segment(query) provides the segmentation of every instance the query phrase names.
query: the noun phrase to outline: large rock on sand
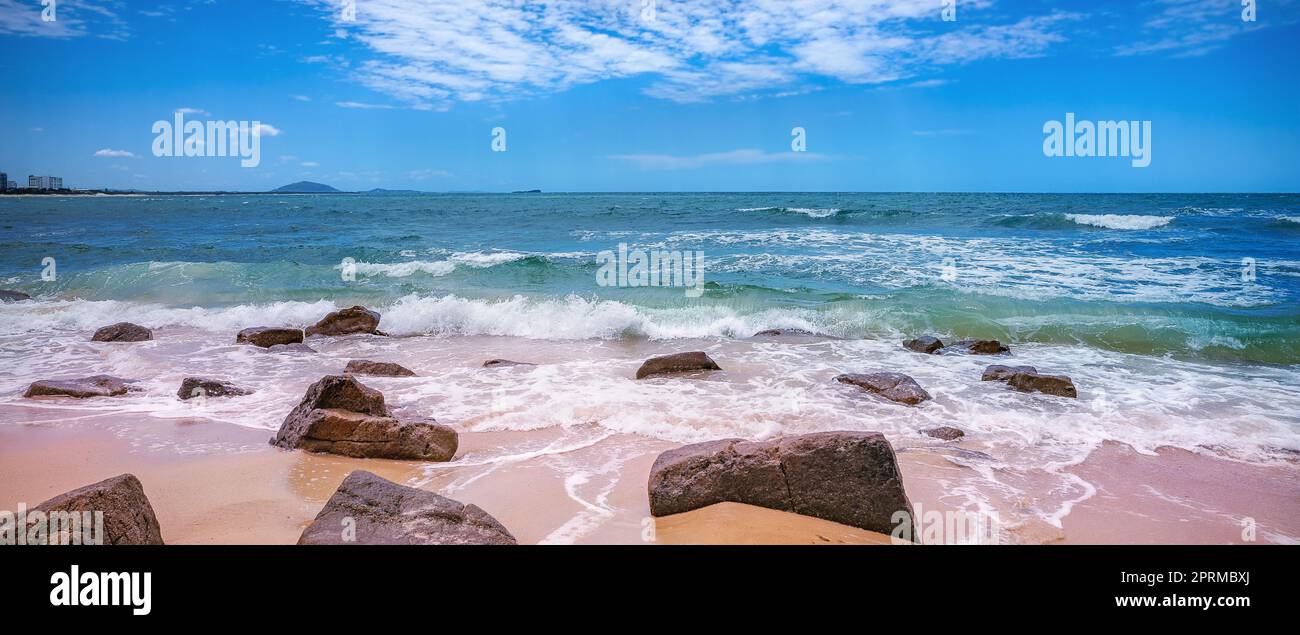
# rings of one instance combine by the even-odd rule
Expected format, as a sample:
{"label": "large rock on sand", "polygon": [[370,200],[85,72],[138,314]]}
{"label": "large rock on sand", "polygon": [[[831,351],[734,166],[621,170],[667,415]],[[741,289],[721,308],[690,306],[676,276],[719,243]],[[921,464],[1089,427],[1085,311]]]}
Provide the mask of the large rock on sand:
{"label": "large rock on sand", "polygon": [[652,376],[697,371],[714,371],[722,369],[705,353],[696,351],[652,357],[646,360],[638,370],[636,374],[636,379],[641,379]]}
{"label": "large rock on sand", "polygon": [[360,306],[354,306],[349,308],[329,313],[316,324],[307,328],[305,332],[306,336],[322,335],[327,336],[335,336],[362,333],[383,335],[377,330],[381,318],[380,314]]}
{"label": "large rock on sand", "polygon": [[379,362],[368,360],[350,360],[346,366],[343,373],[352,374],[399,377],[407,377],[416,376],[416,373],[398,364],[389,362]]}
{"label": "large rock on sand", "polygon": [[239,387],[228,381],[217,379],[201,377],[185,377],[177,393],[180,400],[186,400],[198,397],[217,397],[240,396],[251,394],[253,391]]}
{"label": "large rock on sand", "polygon": [[236,344],[249,344],[264,348],[269,348],[276,345],[295,344],[302,343],[304,339],[304,330],[293,328],[267,327],[249,327],[237,333]]}
{"label": "large rock on sand", "polygon": [[1008,381],[1015,374],[1019,372],[1037,373],[1036,367],[1030,366],[1020,366],[990,365],[982,372],[981,381]]}
{"label": "large rock on sand", "polygon": [[685,446],[660,454],[651,468],[648,485],[651,514],[657,516],[676,514],[723,502],[742,503],[816,517],[889,535],[896,527],[894,513],[906,511],[907,536],[916,535],[910,528],[912,508],[905,492],[894,451],[883,435],[877,432],[828,432],[795,436],[764,442],[750,442],[738,439],[728,439]]}
{"label": "large rock on sand", "polygon": [[[163,545],[157,518],[138,478],[131,474],[124,474],[62,494],[40,504],[32,511],[40,511],[48,514],[52,512],[103,512],[103,536],[94,533],[86,534],[83,526],[83,535],[92,536],[106,545]],[[65,539],[69,536],[60,535],[58,544],[68,544]]]}
{"label": "large rock on sand", "polygon": [[100,328],[93,335],[90,341],[99,342],[133,342],[148,341],[153,339],[153,334],[151,330],[139,325],[127,322],[122,322]]}
{"label": "large rock on sand", "polygon": [[902,373],[884,372],[865,374],[842,374],[834,378],[837,382],[853,385],[892,401],[909,405],[916,405],[931,398],[930,394],[926,391],[911,377]]}
{"label": "large rock on sand", "polygon": [[944,345],[942,341],[932,336],[921,336],[916,338],[905,340],[902,345],[906,349],[921,353],[930,354],[936,354]]}
{"label": "large rock on sand", "polygon": [[64,396],[78,398],[117,396],[123,395],[133,390],[132,381],[108,375],[97,375],[85,378],[65,380],[42,380],[32,383],[24,394],[27,398],[43,396]]}
{"label": "large rock on sand", "polygon": [[458,434],[451,428],[425,420],[403,421],[389,416],[382,393],[363,385],[350,375],[325,376],[310,387],[302,400],[286,418],[271,443],[280,447],[330,453],[362,458],[383,458],[409,460],[445,461],[453,458],[458,446]]}
{"label": "large rock on sand", "polygon": [[514,545],[517,541],[504,526],[485,511],[471,504],[464,504],[431,492],[397,484],[365,471],[358,470],[350,473],[297,541],[302,545],[379,544],[424,545]]}
{"label": "large rock on sand", "polygon": [[1040,392],[1053,395],[1073,398],[1077,398],[1077,390],[1069,377],[1061,375],[1044,375],[1033,372],[1018,372],[1009,377],[1008,384],[1012,389],[1022,392]]}

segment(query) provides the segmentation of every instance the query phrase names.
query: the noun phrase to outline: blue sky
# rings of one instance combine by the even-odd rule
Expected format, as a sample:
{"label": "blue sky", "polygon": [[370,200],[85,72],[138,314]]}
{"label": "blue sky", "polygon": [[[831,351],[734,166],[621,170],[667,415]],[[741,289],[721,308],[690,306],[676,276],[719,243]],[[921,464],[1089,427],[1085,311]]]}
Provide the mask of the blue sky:
{"label": "blue sky", "polygon": [[[265,190],[298,180],[321,181],[342,189],[407,188],[434,191],[542,189],[550,191],[990,191],[1101,192],[1300,191],[1300,0],[1258,0],[1255,22],[1242,21],[1241,0],[956,0],[957,21],[942,20],[943,0],[655,0],[650,13],[641,0],[355,0],[356,19],[348,20],[340,0],[57,1],[55,22],[41,21],[41,0],[0,0],[0,122],[0,170],[23,182],[29,173],[62,176],[68,186],[182,190]],[[241,169],[238,157],[153,157],[153,122],[170,119],[179,108],[200,119],[264,122],[259,167]],[[1069,112],[1084,120],[1150,120],[1152,165],[1135,169],[1127,158],[1044,157],[1042,125]],[[791,151],[792,128],[807,131],[807,153]],[[494,127],[506,130],[507,152],[491,151]]]}

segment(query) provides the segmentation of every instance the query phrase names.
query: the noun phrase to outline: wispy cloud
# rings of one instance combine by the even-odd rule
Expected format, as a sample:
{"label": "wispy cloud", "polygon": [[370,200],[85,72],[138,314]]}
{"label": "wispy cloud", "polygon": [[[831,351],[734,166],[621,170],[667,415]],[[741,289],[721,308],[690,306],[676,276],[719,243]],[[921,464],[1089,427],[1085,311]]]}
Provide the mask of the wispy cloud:
{"label": "wispy cloud", "polygon": [[135,154],[129,151],[104,148],[95,152],[93,156],[97,157],[116,158],[139,158]]}
{"label": "wispy cloud", "polygon": [[282,132],[281,130],[269,124],[263,123],[259,123],[251,129],[253,134],[259,136],[274,137],[279,136]]}
{"label": "wispy cloud", "polygon": [[825,155],[806,152],[766,152],[755,149],[739,149],[732,151],[685,156],[662,154],[625,154],[609,155],[609,159],[629,162],[643,169],[652,170],[679,170],[721,165],[749,165],[788,162],[818,161],[826,159]]}
{"label": "wispy cloud", "polygon": [[89,35],[107,39],[124,40],[130,35],[126,22],[116,13],[122,3],[111,0],[61,0],[54,5],[53,21],[44,21],[41,16],[46,9],[40,2],[32,0],[0,0],[0,33],[34,37],[68,38]]}
{"label": "wispy cloud", "polygon": [[1144,54],[1167,54],[1176,57],[1192,57],[1206,54],[1221,47],[1234,37],[1270,25],[1291,24],[1297,19],[1293,11],[1285,10],[1293,7],[1297,0],[1275,0],[1260,8],[1271,16],[1266,20],[1257,16],[1256,22],[1242,21],[1242,7],[1240,2],[1219,0],[1151,0],[1145,5],[1156,10],[1155,15],[1143,23],[1143,41],[1129,42],[1114,48],[1115,55],[1126,56]]}
{"label": "wispy cloud", "polygon": [[[1063,13],[1021,17],[1010,23],[984,24],[969,22],[954,30],[939,20],[940,3],[914,0],[697,0],[655,3],[652,19],[639,2],[617,0],[371,0],[359,5],[355,22],[344,22],[335,0],[297,0],[317,7],[335,28],[349,30],[374,56],[353,66],[355,79],[368,87],[408,103],[440,108],[451,102],[502,99],[555,92],[603,80],[644,76],[650,79],[646,94],[683,103],[764,91],[785,94],[811,79],[868,84],[907,79],[938,68],[992,58],[1016,58],[1040,55],[1064,38],[1065,22],[1073,17]],[[964,16],[993,5],[993,0],[965,0]]]}
{"label": "wispy cloud", "polygon": [[339,107],[349,109],[393,109],[395,106],[382,104],[376,104],[352,101],[341,101],[334,104]]}

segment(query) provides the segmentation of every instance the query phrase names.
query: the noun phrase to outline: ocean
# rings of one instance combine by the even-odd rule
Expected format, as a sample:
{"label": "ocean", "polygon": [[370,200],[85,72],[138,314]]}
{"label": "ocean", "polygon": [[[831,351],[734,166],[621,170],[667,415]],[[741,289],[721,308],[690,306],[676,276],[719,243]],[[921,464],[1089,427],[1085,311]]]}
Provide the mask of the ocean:
{"label": "ocean", "polygon": [[[398,408],[431,416],[466,433],[521,433],[519,444],[457,457],[461,470],[431,463],[427,474],[449,495],[507,462],[541,461],[585,507],[548,538],[572,542],[622,513],[601,499],[623,477],[628,462],[670,445],[726,437],[757,438],[828,429],[881,429],[902,452],[931,442],[918,431],[941,424],[967,430],[973,453],[948,457],[969,472],[944,486],[965,504],[1055,524],[1097,489],[1067,470],[1107,440],[1147,452],[1166,446],[1255,464],[1291,463],[1300,451],[1300,195],[1149,194],[545,193],[529,194],[224,195],[0,198],[0,288],[29,292],[34,300],[0,304],[0,404],[16,404],[30,381],[104,372],[142,380],[145,394],[59,406],[93,413],[108,410],[165,418],[200,416],[273,431],[310,383],[354,357],[398,361],[422,374],[419,379],[371,379]],[[978,377],[985,364],[1007,362],[978,356],[923,356],[900,348],[901,339],[923,334],[952,338],[996,338],[1012,346],[1009,361],[1073,377],[1078,400],[1015,393]],[[232,345],[235,332],[249,326],[306,326],[335,308],[355,304],[378,310],[388,338],[331,338],[315,345],[321,355],[274,355]],[[685,288],[600,285],[601,254],[625,249],[702,255],[703,293],[694,298]],[[838,372],[904,371],[936,397],[917,409],[863,398],[829,381]],[[725,371],[705,379],[633,381],[630,375],[647,355],[682,350],[707,350]],[[194,373],[232,377],[259,389],[247,399],[191,404],[174,399],[180,378]],[[90,345],[92,330],[122,320],[154,328],[156,340],[144,345]],[[489,356],[541,362],[540,366],[487,371],[478,367]],[[769,328],[805,329],[822,337],[752,338]],[[1012,511],[998,501],[1031,499]]]}

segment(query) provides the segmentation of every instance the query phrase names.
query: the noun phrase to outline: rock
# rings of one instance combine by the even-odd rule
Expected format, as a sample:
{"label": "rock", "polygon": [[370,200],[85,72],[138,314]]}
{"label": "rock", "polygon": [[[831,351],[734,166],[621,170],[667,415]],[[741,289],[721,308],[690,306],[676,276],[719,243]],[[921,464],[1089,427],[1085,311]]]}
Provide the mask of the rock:
{"label": "rock", "polygon": [[416,376],[416,373],[396,363],[384,362],[378,362],[367,360],[350,360],[344,369],[344,373],[381,376],[402,377]]}
{"label": "rock", "polygon": [[291,343],[289,344],[276,344],[265,349],[269,352],[278,353],[303,353],[314,354],[319,352],[304,343]]}
{"label": "rock", "polygon": [[399,485],[368,472],[358,470],[349,474],[298,540],[299,545],[380,544],[429,545],[512,545],[518,542],[503,525],[485,511],[471,504],[464,504],[428,491]]}
{"label": "rock", "polygon": [[1027,372],[1017,372],[1010,377],[1008,384],[1012,389],[1022,392],[1037,392],[1066,397],[1077,398],[1077,390],[1069,377],[1061,375],[1045,375]]}
{"label": "rock", "polygon": [[915,405],[932,398],[912,377],[900,373],[880,372],[868,374],[842,374],[834,378],[839,382],[854,385],[890,400],[909,405]]}
{"label": "rock", "polygon": [[302,329],[271,327],[250,327],[239,332],[236,339],[236,344],[249,344],[263,348],[267,348],[277,345],[303,343],[304,335]]}
{"label": "rock", "polygon": [[930,336],[922,336],[912,339],[908,339],[903,342],[903,347],[916,352],[928,354],[935,354],[944,346],[943,342],[937,338]]}
{"label": "rock", "polygon": [[117,396],[125,394],[133,389],[130,385],[133,381],[107,375],[97,375],[85,378],[66,380],[42,380],[32,383],[24,394],[25,397],[52,396],[64,396],[78,398]]}
{"label": "rock", "polygon": [[152,331],[145,327],[127,322],[123,322],[100,328],[93,335],[90,341],[101,342],[131,342],[148,341],[153,339]]}
{"label": "rock", "polygon": [[1037,373],[1036,367],[1030,366],[1018,366],[990,365],[982,372],[981,381],[1005,381],[1009,380],[1011,376],[1018,372]]}
{"label": "rock", "polygon": [[0,301],[8,302],[9,301],[22,301],[31,299],[30,295],[22,292],[9,290],[0,290]]}
{"label": "rock", "polygon": [[749,442],[734,438],[685,446],[659,454],[651,469],[648,485],[651,514],[657,516],[676,514],[723,502],[743,503],[816,517],[885,534],[895,530],[894,513],[902,511],[909,515],[903,522],[909,524],[912,508],[905,492],[893,449],[879,432],[828,432],[795,436],[764,442]]}
{"label": "rock", "polygon": [[721,369],[706,353],[697,351],[652,357],[644,362],[636,373],[636,380],[657,375]]}
{"label": "rock", "polygon": [[302,400],[286,418],[271,443],[276,446],[365,458],[384,458],[406,460],[446,461],[453,457],[458,447],[458,435],[452,428],[427,420],[404,421],[391,417],[380,392],[363,385],[350,375],[325,376],[310,387]]}
{"label": "rock", "polygon": [[944,352],[963,352],[971,354],[997,354],[1009,352],[1009,347],[1000,343],[998,340],[961,340],[950,345],[944,348]]}
{"label": "rock", "polygon": [[965,436],[965,432],[953,426],[942,426],[921,431],[928,436],[946,441],[951,441]]}
{"label": "rock", "polygon": [[536,364],[528,362],[521,362],[504,359],[492,359],[485,361],[482,365],[483,368],[492,368],[516,366],[535,366]]}
{"label": "rock", "polygon": [[253,391],[239,387],[227,381],[216,379],[200,377],[185,377],[177,393],[180,400],[186,400],[196,397],[216,397],[239,396],[251,394]]}
{"label": "rock", "polygon": [[380,334],[377,328],[381,318],[380,314],[360,306],[355,306],[329,313],[316,324],[305,329],[306,336],[322,335],[333,336],[361,333],[370,334]]}
{"label": "rock", "polygon": [[62,494],[40,504],[32,511],[51,512],[103,512],[103,534],[91,533],[105,545],[163,545],[157,518],[138,478],[131,474],[124,474]]}
{"label": "rock", "polygon": [[753,337],[782,336],[817,336],[817,334],[808,330],[791,328],[777,328],[764,330],[754,333]]}

